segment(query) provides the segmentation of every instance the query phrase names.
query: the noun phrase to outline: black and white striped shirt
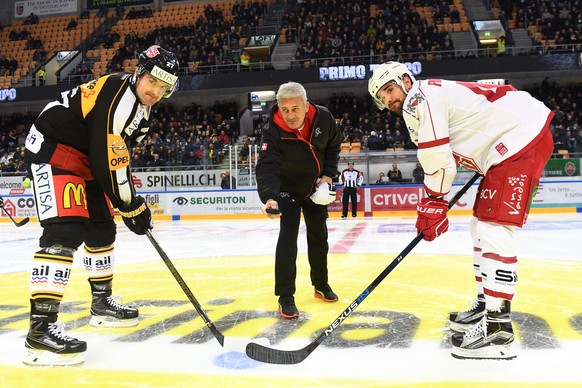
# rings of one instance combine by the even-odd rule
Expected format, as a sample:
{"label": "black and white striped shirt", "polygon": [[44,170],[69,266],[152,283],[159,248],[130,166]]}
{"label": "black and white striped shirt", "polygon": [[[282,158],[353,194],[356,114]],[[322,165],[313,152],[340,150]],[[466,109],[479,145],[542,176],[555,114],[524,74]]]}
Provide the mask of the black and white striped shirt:
{"label": "black and white striped shirt", "polygon": [[352,170],[346,169],[339,175],[339,183],[346,187],[358,187],[362,185],[363,181],[363,174],[357,170]]}

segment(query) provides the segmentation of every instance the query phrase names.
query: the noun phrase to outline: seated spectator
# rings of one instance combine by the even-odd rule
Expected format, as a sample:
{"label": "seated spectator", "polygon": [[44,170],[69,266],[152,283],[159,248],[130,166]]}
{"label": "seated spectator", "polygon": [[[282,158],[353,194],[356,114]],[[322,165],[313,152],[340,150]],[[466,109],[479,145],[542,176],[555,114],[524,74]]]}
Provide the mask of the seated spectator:
{"label": "seated spectator", "polygon": [[380,172],[378,176],[378,178],[375,182],[376,185],[383,184],[384,184],[385,174],[382,172]]}
{"label": "seated spectator", "polygon": [[14,74],[17,68],[18,68],[19,62],[13,57],[11,57],[11,58],[8,65],[8,73],[10,76],[14,76]]}
{"label": "seated spectator", "polygon": [[160,170],[160,167],[162,167],[166,166],[166,162],[165,160],[160,158],[160,155],[157,153],[156,152],[153,156],[153,160],[149,163],[148,162],[148,167],[153,167],[154,170]]}
{"label": "seated spectator", "polygon": [[416,183],[423,183],[424,181],[424,171],[420,162],[417,162],[416,165],[415,169],[413,171],[413,182]]}
{"label": "seated spectator", "polygon": [[77,21],[73,18],[68,24],[66,28],[66,31],[76,30],[76,29],[78,25]]}
{"label": "seated spectator", "polygon": [[9,60],[1,54],[0,55],[0,76],[3,76],[7,74],[9,67]]}
{"label": "seated spectator", "polygon": [[223,145],[228,145],[230,140],[228,135],[226,134],[224,130],[223,129],[220,133],[219,137],[218,135],[218,139]]}
{"label": "seated spectator", "polygon": [[382,139],[376,135],[378,134],[374,131],[372,131],[368,137],[367,143],[368,147],[369,150],[372,151],[385,150],[384,143],[383,139]]}
{"label": "seated spectator", "polygon": [[460,23],[461,21],[460,17],[460,13],[456,6],[454,4],[450,14],[450,18],[452,23]]}
{"label": "seated spectator", "polygon": [[16,165],[13,158],[9,158],[8,162],[5,166],[5,167],[3,171],[8,173],[12,173],[16,172]]}
{"label": "seated spectator", "polygon": [[398,168],[397,163],[392,163],[392,168],[388,171],[387,175],[390,183],[397,183],[402,182],[402,174],[400,170]]}
{"label": "seated spectator", "polygon": [[18,146],[19,146],[18,141],[18,137],[16,133],[16,130],[12,129],[11,128],[8,132],[8,136],[6,138],[6,143],[8,152],[14,152],[16,151]]}
{"label": "seated spectator", "polygon": [[199,161],[195,151],[192,150],[187,153],[182,160],[182,165],[187,166],[193,166],[199,164]]}
{"label": "seated spectator", "polygon": [[38,16],[33,13],[30,13],[25,20],[23,24],[25,25],[32,24],[37,24],[39,23],[39,19]]}
{"label": "seated spectator", "polygon": [[406,140],[407,140],[407,136],[401,133],[402,132],[398,129],[396,129],[394,135],[394,147],[397,148],[405,148]]}
{"label": "seated spectator", "polygon": [[36,49],[33,55],[33,61],[40,62],[44,62],[46,59],[46,53],[42,47],[41,47],[37,49]]}

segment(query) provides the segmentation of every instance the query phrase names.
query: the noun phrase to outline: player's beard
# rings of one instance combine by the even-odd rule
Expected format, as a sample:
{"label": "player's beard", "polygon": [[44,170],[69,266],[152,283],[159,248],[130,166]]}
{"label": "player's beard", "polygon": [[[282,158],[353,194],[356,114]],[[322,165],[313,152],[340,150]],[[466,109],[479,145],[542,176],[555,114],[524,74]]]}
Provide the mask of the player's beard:
{"label": "player's beard", "polygon": [[[390,111],[391,112],[403,117],[402,110],[404,99],[400,99],[402,100],[398,100],[390,106],[388,108]],[[393,107],[396,105],[396,108]]]}

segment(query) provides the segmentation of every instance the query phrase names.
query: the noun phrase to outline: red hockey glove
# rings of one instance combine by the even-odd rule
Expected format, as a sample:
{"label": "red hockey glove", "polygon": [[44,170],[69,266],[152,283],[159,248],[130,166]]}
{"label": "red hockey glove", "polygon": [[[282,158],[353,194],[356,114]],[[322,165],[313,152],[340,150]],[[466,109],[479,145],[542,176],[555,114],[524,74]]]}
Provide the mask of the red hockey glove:
{"label": "red hockey glove", "polygon": [[447,231],[449,226],[449,222],[447,216],[448,204],[447,200],[431,198],[422,198],[419,205],[417,207],[417,218],[416,227],[418,233],[423,232],[424,236],[424,240],[431,241]]}

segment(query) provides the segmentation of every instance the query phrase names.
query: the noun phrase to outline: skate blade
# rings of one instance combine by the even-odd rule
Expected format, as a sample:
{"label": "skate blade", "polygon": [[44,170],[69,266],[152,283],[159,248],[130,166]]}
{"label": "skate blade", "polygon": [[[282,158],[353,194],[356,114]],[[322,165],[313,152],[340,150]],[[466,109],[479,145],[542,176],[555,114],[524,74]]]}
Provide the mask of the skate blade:
{"label": "skate blade", "polygon": [[131,327],[136,326],[140,323],[137,318],[125,319],[121,319],[109,316],[92,316],[89,324],[94,327],[104,327],[108,328],[115,327]]}
{"label": "skate blade", "polygon": [[22,361],[25,365],[32,366],[69,366],[82,364],[85,360],[82,353],[59,354],[44,350],[28,349],[28,353]]}
{"label": "skate blade", "polygon": [[452,348],[451,354],[454,358],[461,359],[476,359],[483,360],[481,359],[504,360],[511,360],[517,357],[516,353],[511,350],[511,345],[492,345],[484,348],[476,349],[464,349],[456,347]]}

